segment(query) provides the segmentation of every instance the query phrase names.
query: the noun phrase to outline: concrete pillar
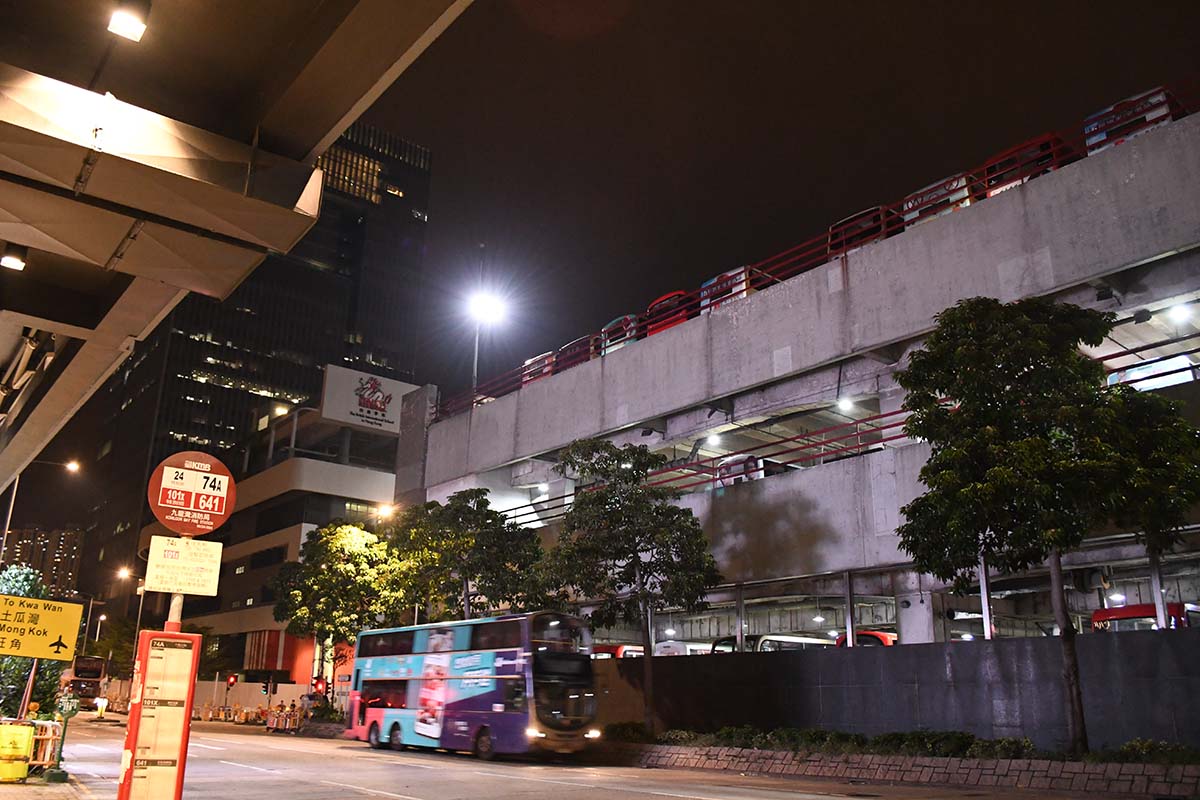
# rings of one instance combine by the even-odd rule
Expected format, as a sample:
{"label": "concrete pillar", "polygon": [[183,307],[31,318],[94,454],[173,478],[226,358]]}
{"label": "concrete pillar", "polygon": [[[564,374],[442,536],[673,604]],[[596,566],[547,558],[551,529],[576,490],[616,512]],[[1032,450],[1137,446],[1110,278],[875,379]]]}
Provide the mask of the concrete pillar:
{"label": "concrete pillar", "polygon": [[438,389],[433,385],[426,385],[407,393],[401,398],[400,415],[400,430],[396,456],[396,479],[395,502],[403,506],[426,501],[425,471],[427,451],[427,433],[437,401]]}
{"label": "concrete pillar", "polygon": [[922,588],[923,576],[912,572],[903,572],[894,576],[897,627],[900,644],[910,644],[929,643],[945,641],[945,607],[943,595]]}
{"label": "concrete pillar", "polygon": [[345,427],[340,430],[340,440],[338,450],[338,464],[347,465],[350,463],[350,451],[352,436],[352,429]]}

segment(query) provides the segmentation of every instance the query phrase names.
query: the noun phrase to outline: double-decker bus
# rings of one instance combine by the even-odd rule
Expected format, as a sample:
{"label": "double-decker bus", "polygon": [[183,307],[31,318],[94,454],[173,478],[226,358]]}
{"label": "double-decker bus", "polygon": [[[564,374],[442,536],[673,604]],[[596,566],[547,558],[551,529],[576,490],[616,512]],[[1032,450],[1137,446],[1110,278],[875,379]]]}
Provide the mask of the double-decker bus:
{"label": "double-decker bus", "polygon": [[72,662],[71,674],[64,679],[69,683],[73,694],[80,700],[81,707],[94,709],[96,699],[101,693],[101,688],[105,682],[107,661],[104,657],[95,656],[77,655]]}
{"label": "double-decker bus", "polygon": [[376,748],[414,746],[473,752],[481,758],[545,750],[569,754],[583,749],[588,740],[600,738],[600,730],[591,727],[597,711],[591,660],[591,633],[581,619],[553,612],[525,614],[361,632],[357,639],[345,735]]}

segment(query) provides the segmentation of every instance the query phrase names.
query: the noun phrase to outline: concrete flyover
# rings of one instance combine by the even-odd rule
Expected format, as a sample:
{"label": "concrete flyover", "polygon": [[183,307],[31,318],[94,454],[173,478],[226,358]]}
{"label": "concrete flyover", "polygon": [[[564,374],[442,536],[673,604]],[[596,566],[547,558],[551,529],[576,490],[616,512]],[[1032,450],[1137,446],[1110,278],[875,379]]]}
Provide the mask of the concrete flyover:
{"label": "concrete flyover", "polygon": [[470,0],[428,0],[399,4],[381,0],[224,4],[164,4],[153,7],[141,43],[124,41],[105,31],[114,4],[97,0],[45,0],[8,9],[0,40],[0,180],[0,243],[27,250],[23,271],[0,270],[0,486],[7,486],[131,351],[189,291],[224,299],[270,252],[287,252],[312,224],[320,210],[321,180],[312,163],[469,5]]}

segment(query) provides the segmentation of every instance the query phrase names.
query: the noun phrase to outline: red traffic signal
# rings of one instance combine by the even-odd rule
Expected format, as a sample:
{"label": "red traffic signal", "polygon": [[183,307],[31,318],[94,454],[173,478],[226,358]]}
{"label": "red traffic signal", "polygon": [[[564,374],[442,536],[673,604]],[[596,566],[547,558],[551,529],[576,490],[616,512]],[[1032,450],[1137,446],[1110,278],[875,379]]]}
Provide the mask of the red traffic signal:
{"label": "red traffic signal", "polygon": [[236,684],[238,680],[237,675],[232,674],[227,677],[227,687],[232,688]]}
{"label": "red traffic signal", "polygon": [[315,692],[323,695],[326,691],[326,681],[322,678],[317,678],[313,680],[312,685]]}

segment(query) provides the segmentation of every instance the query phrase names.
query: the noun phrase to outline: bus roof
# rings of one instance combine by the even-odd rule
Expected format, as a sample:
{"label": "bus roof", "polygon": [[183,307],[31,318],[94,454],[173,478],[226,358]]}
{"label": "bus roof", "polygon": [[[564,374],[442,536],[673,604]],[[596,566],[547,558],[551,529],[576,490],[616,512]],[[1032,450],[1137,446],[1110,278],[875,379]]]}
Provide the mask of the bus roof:
{"label": "bus roof", "polygon": [[[467,620],[452,620],[443,622],[427,623],[418,625],[364,630],[359,633],[360,637],[364,635],[428,629],[438,629],[452,627],[468,626],[499,621],[519,620],[542,614],[560,612],[546,611],[539,611],[519,614],[502,615],[494,617],[478,618]],[[572,616],[568,614],[559,614],[563,616]]]}

